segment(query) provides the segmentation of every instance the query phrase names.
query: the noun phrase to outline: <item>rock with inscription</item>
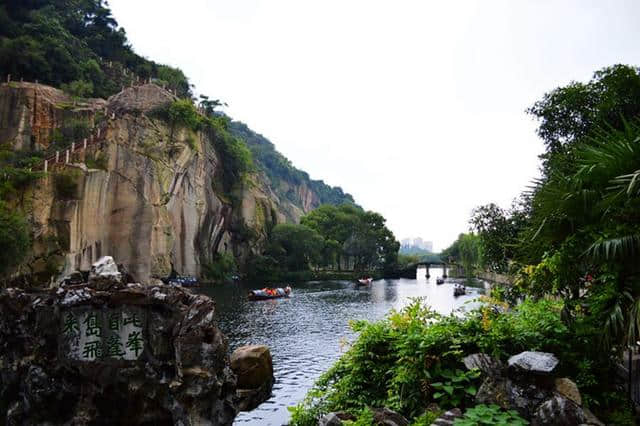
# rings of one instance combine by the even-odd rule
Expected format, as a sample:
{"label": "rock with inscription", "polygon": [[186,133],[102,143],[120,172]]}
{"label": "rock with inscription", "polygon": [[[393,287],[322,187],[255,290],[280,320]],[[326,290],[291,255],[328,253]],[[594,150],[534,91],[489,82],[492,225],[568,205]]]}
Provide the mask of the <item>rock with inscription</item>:
{"label": "rock with inscription", "polygon": [[0,400],[4,408],[0,424],[134,424],[230,425],[236,414],[236,379],[230,367],[225,338],[216,325],[214,317],[215,303],[206,296],[194,294],[183,288],[162,285],[146,286],[132,284],[104,287],[106,281],[118,276],[112,267],[112,261],[105,260],[91,273],[94,279],[87,283],[74,285],[70,284],[51,290],[31,292],[11,288],[0,291]]}

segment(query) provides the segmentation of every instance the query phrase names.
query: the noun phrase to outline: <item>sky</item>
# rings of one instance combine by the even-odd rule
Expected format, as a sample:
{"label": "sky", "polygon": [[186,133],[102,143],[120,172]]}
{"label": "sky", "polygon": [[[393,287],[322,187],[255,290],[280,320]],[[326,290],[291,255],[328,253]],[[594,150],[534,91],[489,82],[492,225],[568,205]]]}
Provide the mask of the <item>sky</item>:
{"label": "sky", "polygon": [[181,68],[196,86],[196,91],[229,103],[225,112],[270,139],[295,166],[352,194],[359,205],[382,214],[397,238],[418,237],[433,241],[437,252],[451,244],[460,232],[467,232],[472,208],[492,202],[506,208],[538,174],[543,144],[536,134],[536,121],[524,111],[547,92],[572,81],[588,81],[599,68],[619,63],[640,65],[639,34],[640,1],[634,0],[455,0],[451,1],[367,0],[109,0],[109,5],[137,53],[156,61]]}

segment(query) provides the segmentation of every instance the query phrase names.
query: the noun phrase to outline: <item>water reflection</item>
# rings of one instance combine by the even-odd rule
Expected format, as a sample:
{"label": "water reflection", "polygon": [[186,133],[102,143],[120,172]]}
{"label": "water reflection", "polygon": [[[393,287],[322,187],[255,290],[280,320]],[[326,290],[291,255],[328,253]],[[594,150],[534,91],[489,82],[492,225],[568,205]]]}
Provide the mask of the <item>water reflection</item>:
{"label": "water reflection", "polygon": [[216,300],[220,328],[228,336],[230,349],[247,344],[265,344],[269,346],[273,356],[276,381],[271,399],[250,413],[241,413],[236,420],[236,424],[249,425],[284,425],[290,417],[286,408],[300,401],[320,374],[328,369],[345,350],[344,341],[355,337],[348,325],[349,320],[376,320],[385,316],[392,308],[399,309],[406,305],[413,297],[423,297],[438,312],[447,314],[460,307],[470,308],[475,305],[473,301],[483,289],[468,287],[469,293],[457,298],[453,297],[453,282],[448,280],[445,284],[436,285],[436,278],[442,275],[442,269],[430,268],[431,277],[428,281],[425,276],[426,269],[419,269],[417,280],[399,279],[374,281],[370,287],[359,287],[348,281],[309,282],[292,286],[294,295],[289,299],[281,299],[253,302],[246,300],[247,290],[263,287],[261,284],[231,284],[202,290]]}

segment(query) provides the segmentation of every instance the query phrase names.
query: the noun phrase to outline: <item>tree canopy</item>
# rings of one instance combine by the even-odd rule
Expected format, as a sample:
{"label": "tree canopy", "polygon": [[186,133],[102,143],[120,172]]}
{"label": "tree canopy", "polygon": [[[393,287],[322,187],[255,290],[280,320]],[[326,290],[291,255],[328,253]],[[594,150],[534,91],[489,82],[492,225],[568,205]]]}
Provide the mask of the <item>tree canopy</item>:
{"label": "tree canopy", "polygon": [[106,2],[102,0],[7,0],[0,4],[0,74],[3,78],[9,73],[16,79],[23,78],[27,81],[36,81],[62,87],[77,96],[109,97],[135,78],[132,73],[142,78],[155,78],[175,89],[180,96],[191,97],[190,85],[182,71],[146,59],[136,54],[129,44],[125,31],[119,27]]}
{"label": "tree canopy", "polygon": [[342,188],[329,186],[321,180],[314,180],[305,172],[293,166],[291,162],[276,149],[273,143],[263,136],[253,131],[243,123],[236,121],[231,121],[228,126],[231,133],[245,141],[253,156],[259,169],[265,173],[271,182],[273,188],[277,195],[286,199],[299,206],[303,204],[301,197],[292,185],[305,185],[318,196],[320,204],[329,204],[338,205],[355,203],[352,196],[343,192]]}
{"label": "tree canopy", "polygon": [[301,219],[301,223],[318,232],[330,246],[330,250],[325,250],[325,260],[329,266],[334,265],[339,268],[342,261],[352,262],[355,270],[370,270],[374,269],[391,270],[397,265],[397,255],[400,246],[393,234],[386,226],[384,217],[377,213],[363,210],[350,204],[345,204],[340,206],[324,205],[306,215]]}

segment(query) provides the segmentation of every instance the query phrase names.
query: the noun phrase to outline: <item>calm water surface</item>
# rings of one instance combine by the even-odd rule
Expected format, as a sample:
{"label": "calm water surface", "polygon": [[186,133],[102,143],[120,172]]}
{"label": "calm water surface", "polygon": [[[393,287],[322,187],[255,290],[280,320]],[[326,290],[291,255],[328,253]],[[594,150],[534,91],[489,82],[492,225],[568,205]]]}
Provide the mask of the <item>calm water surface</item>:
{"label": "calm water surface", "polygon": [[458,308],[469,309],[475,306],[474,300],[484,289],[472,289],[467,295],[453,298],[453,282],[436,285],[436,277],[442,275],[442,270],[431,268],[431,278],[427,281],[424,269],[418,269],[418,280],[400,279],[374,281],[370,287],[358,287],[348,281],[333,281],[309,282],[292,286],[294,295],[290,298],[253,302],[247,300],[246,296],[248,289],[261,288],[261,284],[231,284],[202,290],[216,300],[219,325],[228,338],[230,350],[249,344],[267,344],[272,352],[276,381],[271,398],[253,411],[242,413],[236,418],[235,425],[280,425],[288,423],[289,414],[286,408],[301,401],[316,379],[334,363],[347,348],[347,343],[354,340],[355,335],[348,327],[348,321],[361,319],[374,320],[382,319],[392,308],[398,309],[410,302],[410,298],[425,297],[428,303],[438,312],[446,314]]}

